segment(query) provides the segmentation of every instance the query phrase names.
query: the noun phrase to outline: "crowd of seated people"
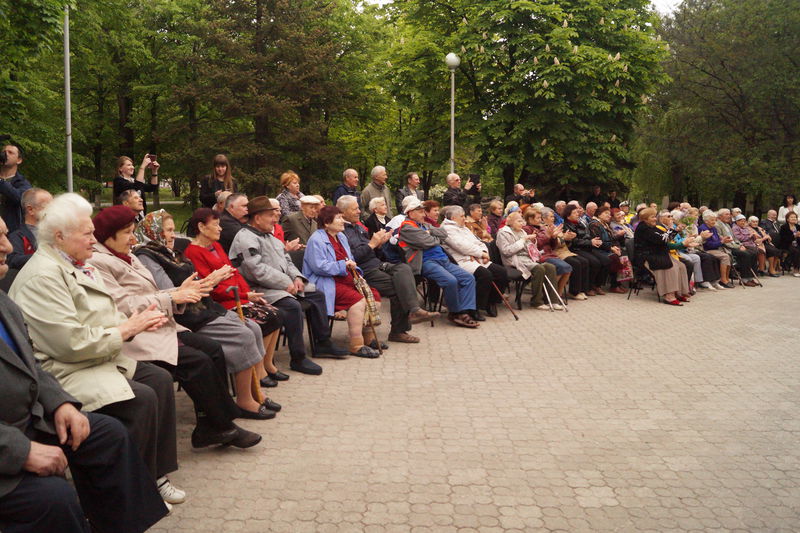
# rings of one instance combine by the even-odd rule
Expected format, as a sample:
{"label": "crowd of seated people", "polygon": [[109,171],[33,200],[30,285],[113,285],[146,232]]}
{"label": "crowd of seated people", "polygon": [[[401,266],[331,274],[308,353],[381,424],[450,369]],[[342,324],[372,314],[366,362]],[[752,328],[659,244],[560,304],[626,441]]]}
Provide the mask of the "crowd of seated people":
{"label": "crowd of seated people", "polygon": [[[655,205],[639,204],[635,209],[596,188],[586,203],[563,199],[548,207],[537,201],[534,189],[518,185],[506,201],[481,197],[482,184],[472,176],[462,189],[460,176],[449,174],[443,203],[424,198],[417,173],[407,173],[403,187],[391,192],[385,167],[374,167],[369,185],[360,192],[357,171],[348,168],[330,206],[320,196],[300,194],[300,176],[289,170],[281,176],[281,194],[249,198],[238,189],[228,158],[217,155],[203,187],[203,205],[187,221],[187,238],[177,237],[175,219],[164,209],[147,213],[144,197],[156,185],[159,165],[148,154],[135,175],[131,159],[118,160],[115,205],[96,212],[82,196],[70,193],[56,196],[31,186],[18,171],[24,152],[9,144],[1,191],[4,196],[0,233],[0,279],[13,270],[8,295],[0,291],[0,377],[3,386],[0,445],[4,453],[0,484],[0,531],[143,532],[189,496],[168,479],[178,467],[174,381],[180,384],[195,408],[191,447],[228,446],[246,449],[260,444],[263,436],[236,425],[236,419],[269,420],[282,408],[264,394],[291,379],[273,360],[280,333],[285,335],[291,371],[318,377],[324,371],[316,359],[377,358],[392,344],[425,342],[411,333],[413,325],[440,319],[440,310],[454,326],[473,329],[497,315],[513,280],[530,290],[532,308],[551,311],[564,309],[567,301],[587,301],[648,278],[665,304],[682,307],[701,289],[709,291],[756,285],[787,270],[800,278],[800,224],[793,196],[787,197],[780,211],[770,210],[764,220],[733,210],[675,204],[660,212]],[[382,298],[389,300],[390,333],[384,341],[376,335]],[[346,323],[346,333],[334,331],[335,317]],[[420,300],[419,286],[425,286],[429,301]],[[74,484],[62,479],[69,466]]]}

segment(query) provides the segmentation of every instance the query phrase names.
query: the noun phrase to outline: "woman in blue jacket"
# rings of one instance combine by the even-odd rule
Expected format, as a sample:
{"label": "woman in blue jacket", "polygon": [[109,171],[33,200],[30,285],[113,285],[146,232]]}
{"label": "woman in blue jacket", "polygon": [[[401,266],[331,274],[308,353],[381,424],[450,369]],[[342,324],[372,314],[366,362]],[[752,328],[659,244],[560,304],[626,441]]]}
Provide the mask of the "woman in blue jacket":
{"label": "woman in blue jacket", "polygon": [[[344,234],[344,220],[339,209],[334,206],[325,206],[320,212],[317,218],[317,225],[319,229],[312,234],[307,243],[303,261],[303,275],[316,285],[317,289],[325,295],[328,315],[333,316],[336,312],[347,311],[347,320],[350,340],[349,347],[352,355],[368,358],[375,358],[379,356],[379,352],[368,345],[374,342],[376,347],[378,341],[372,335],[370,329],[364,327],[364,317],[366,309],[366,301],[360,292],[354,286],[353,270],[359,270],[353,259],[347,239]],[[373,296],[377,302],[381,298],[373,288]]]}

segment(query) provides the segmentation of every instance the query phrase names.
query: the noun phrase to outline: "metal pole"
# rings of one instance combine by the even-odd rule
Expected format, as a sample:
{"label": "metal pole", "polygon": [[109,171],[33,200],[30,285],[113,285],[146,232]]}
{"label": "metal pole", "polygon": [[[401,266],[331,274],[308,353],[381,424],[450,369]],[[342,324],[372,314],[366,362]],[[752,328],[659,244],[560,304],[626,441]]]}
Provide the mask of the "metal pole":
{"label": "metal pole", "polygon": [[70,45],[69,28],[69,5],[65,5],[64,12],[64,77],[65,99],[65,118],[66,140],[66,159],[67,181],[67,192],[73,192],[73,168],[72,145],[71,103]]}
{"label": "metal pole", "polygon": [[455,69],[451,69],[451,106],[450,129],[450,172],[455,173],[454,148],[454,129],[455,121],[454,117],[455,111]]}

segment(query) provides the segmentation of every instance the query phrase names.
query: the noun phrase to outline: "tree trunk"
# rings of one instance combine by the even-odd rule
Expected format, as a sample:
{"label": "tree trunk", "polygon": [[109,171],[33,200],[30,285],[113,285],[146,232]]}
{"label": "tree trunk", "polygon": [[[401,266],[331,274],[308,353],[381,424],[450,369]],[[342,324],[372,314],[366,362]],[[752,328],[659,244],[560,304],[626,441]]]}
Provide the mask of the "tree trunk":
{"label": "tree trunk", "polygon": [[513,193],[513,189],[515,184],[515,164],[508,164],[503,167],[502,172],[504,188],[503,198]]}
{"label": "tree trunk", "polygon": [[128,83],[123,81],[118,91],[117,100],[119,112],[118,125],[119,147],[119,155],[125,155],[132,158],[135,164],[137,163],[134,152],[134,142],[135,138],[133,129],[129,125],[133,107],[133,98],[130,94]]}
{"label": "tree trunk", "polygon": [[[189,125],[190,139],[190,146],[194,152],[198,133],[197,103],[195,99],[193,98],[187,102],[187,116]],[[198,181],[199,177],[197,172],[193,169],[197,167],[193,167],[192,175],[190,177],[190,188],[189,199],[191,210],[194,211],[198,205]]]}

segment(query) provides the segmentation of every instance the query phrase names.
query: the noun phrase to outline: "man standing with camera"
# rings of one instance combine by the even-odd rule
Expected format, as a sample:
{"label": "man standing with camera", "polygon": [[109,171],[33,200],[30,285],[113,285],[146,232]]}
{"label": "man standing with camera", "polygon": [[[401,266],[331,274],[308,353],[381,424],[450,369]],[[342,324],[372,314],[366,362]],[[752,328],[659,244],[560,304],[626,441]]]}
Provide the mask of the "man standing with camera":
{"label": "man standing with camera", "polygon": [[23,193],[31,188],[31,184],[18,171],[18,167],[23,161],[23,151],[19,145],[14,142],[4,145],[0,158],[0,215],[6,222],[9,232],[13,232],[23,224],[23,215],[21,206]]}

